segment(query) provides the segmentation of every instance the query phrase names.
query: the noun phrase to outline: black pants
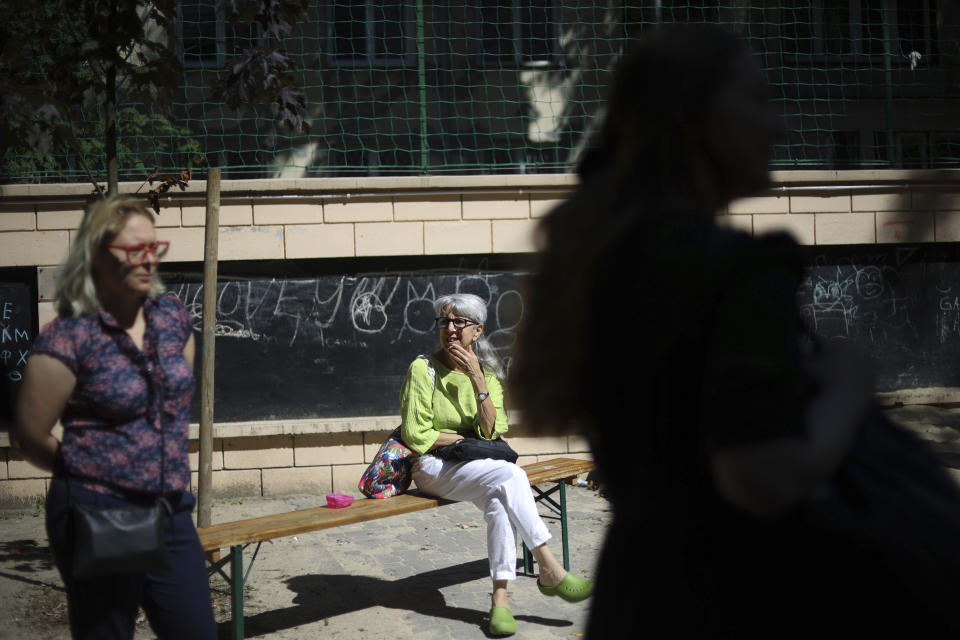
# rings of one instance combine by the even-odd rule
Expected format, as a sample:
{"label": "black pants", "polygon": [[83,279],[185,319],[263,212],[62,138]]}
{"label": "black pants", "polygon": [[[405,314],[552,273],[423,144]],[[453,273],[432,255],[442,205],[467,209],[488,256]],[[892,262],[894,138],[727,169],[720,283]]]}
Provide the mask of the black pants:
{"label": "black pants", "polygon": [[196,499],[186,491],[169,499],[175,511],[172,521],[167,519],[166,539],[173,567],[169,572],[120,574],[81,579],[72,576],[73,550],[73,526],[69,503],[70,495],[75,503],[107,508],[127,506],[127,502],[121,498],[96,493],[85,489],[75,482],[70,482],[69,493],[63,476],[54,476],[46,503],[47,530],[54,557],[66,588],[72,637],[76,639],[132,639],[138,607],[142,606],[153,630],[161,640],[212,640],[216,634],[204,557],[191,515]]}

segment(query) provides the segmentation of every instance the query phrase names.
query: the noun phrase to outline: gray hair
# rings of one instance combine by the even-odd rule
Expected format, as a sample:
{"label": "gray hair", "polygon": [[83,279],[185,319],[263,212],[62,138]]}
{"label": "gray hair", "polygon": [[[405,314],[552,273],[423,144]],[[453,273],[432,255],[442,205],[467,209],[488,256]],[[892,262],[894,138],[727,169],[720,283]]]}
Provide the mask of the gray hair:
{"label": "gray hair", "polygon": [[[478,324],[485,324],[487,316],[487,307],[482,298],[473,294],[461,293],[443,295],[437,298],[434,303],[435,315],[440,318],[447,309]],[[473,345],[473,349],[482,365],[499,379],[504,380],[504,373],[503,366],[492,345],[483,332]]]}
{"label": "gray hair", "polygon": [[[123,229],[130,215],[143,215],[153,222],[154,217],[141,201],[127,196],[115,195],[92,203],[86,210],[69,255],[60,267],[56,284],[57,311],[63,315],[78,315],[95,313],[101,306],[96,289],[93,271],[93,262],[106,243],[112,241]],[[156,274],[148,295],[154,299],[166,289]]]}

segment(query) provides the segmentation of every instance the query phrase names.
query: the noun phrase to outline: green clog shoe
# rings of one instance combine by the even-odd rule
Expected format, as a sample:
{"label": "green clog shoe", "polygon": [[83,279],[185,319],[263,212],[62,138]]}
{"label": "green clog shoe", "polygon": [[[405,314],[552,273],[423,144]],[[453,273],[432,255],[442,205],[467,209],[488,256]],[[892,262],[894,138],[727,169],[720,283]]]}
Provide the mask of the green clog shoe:
{"label": "green clog shoe", "polygon": [[556,586],[550,587],[543,586],[538,579],[537,586],[541,593],[548,596],[558,596],[568,602],[574,603],[584,600],[590,596],[593,592],[594,584],[591,580],[585,579],[568,572],[562,580]]}
{"label": "green clog shoe", "polygon": [[495,605],[491,608],[490,613],[489,631],[491,635],[498,636],[504,636],[513,635],[517,630],[517,624],[509,608]]}

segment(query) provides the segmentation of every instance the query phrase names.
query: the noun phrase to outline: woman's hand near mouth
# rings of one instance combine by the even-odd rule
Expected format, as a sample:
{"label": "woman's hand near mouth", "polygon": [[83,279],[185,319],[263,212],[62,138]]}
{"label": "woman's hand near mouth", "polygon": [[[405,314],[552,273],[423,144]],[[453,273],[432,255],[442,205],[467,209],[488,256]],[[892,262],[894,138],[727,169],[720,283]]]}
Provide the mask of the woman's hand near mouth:
{"label": "woman's hand near mouth", "polygon": [[455,365],[465,373],[474,382],[475,386],[479,383],[483,382],[483,374],[477,357],[470,347],[463,347],[458,340],[453,340],[446,343],[446,347],[447,351]]}

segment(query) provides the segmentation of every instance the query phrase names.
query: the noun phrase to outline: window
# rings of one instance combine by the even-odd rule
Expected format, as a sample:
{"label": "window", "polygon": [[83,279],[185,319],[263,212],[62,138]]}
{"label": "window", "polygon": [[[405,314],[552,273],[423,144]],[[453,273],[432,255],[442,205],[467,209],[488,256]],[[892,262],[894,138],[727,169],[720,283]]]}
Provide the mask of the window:
{"label": "window", "polygon": [[912,68],[930,66],[936,59],[938,53],[937,40],[935,36],[936,26],[936,16],[931,0],[900,0],[897,9],[897,49],[894,53],[907,59],[910,63]]}
{"label": "window", "polygon": [[559,13],[555,7],[553,0],[501,0],[497,2],[483,3],[473,11],[477,25],[477,39],[481,66],[521,67],[526,66],[553,66],[560,62],[561,50],[561,39]]}
{"label": "window", "polygon": [[[795,0],[784,4],[782,19],[785,53],[831,59],[838,58],[882,56],[889,49],[892,54],[907,58],[911,51],[918,51],[923,55],[932,48],[931,25],[935,21],[929,0],[842,0],[835,2],[827,0]],[[884,28],[885,16],[889,24]]]}
{"label": "window", "polygon": [[960,134],[951,132],[937,131],[896,131],[892,132],[876,131],[874,137],[875,160],[898,167],[910,169],[918,169],[944,167],[956,167],[960,162]]}
{"label": "window", "polygon": [[[366,176],[371,174],[370,160],[375,159],[370,157],[370,151],[360,148],[336,148],[332,147],[327,149],[326,158],[322,163],[324,168],[320,175],[353,176]],[[376,175],[376,169],[372,175]]]}
{"label": "window", "polygon": [[398,135],[376,135],[360,136],[346,135],[333,144],[311,161],[310,176],[368,176],[410,174],[420,173],[421,160],[420,141],[418,137]]}
{"label": "window", "polygon": [[860,132],[855,130],[848,130],[844,131],[834,131],[830,132],[831,144],[831,162],[832,168],[839,169],[846,169],[855,168],[861,165]]}
{"label": "window", "polygon": [[330,57],[334,63],[343,66],[405,66],[413,63],[415,48],[415,5],[401,0],[337,0],[329,6],[329,47]]}
{"label": "window", "polygon": [[955,167],[960,166],[960,134],[951,132],[931,132],[930,139],[931,160],[933,165],[939,167]]}
{"label": "window", "polygon": [[180,37],[184,67],[221,67],[229,59],[258,44],[258,28],[255,24],[245,23],[231,24],[217,9],[217,0],[185,0],[179,3],[180,15]]}
{"label": "window", "polygon": [[[549,172],[559,166],[568,166],[566,150],[555,147],[535,148],[515,146],[497,146],[492,148],[484,149],[478,154],[484,165],[480,172],[500,174],[506,173],[529,174],[545,172]],[[509,145],[509,141],[501,140],[499,145]]]}
{"label": "window", "polygon": [[717,0],[675,0],[671,2],[659,2],[657,12],[657,22],[678,23],[718,23],[721,19]]}
{"label": "window", "polygon": [[928,137],[926,132],[896,132],[896,166],[904,168],[925,168],[929,165]]}

